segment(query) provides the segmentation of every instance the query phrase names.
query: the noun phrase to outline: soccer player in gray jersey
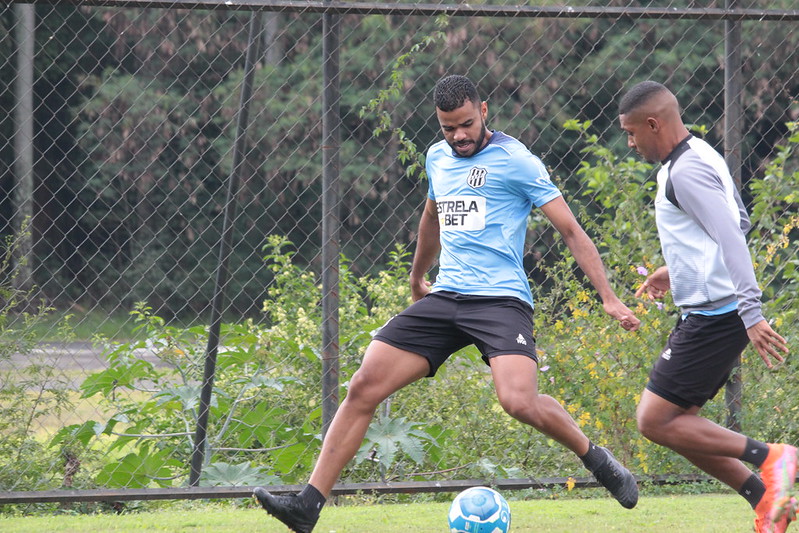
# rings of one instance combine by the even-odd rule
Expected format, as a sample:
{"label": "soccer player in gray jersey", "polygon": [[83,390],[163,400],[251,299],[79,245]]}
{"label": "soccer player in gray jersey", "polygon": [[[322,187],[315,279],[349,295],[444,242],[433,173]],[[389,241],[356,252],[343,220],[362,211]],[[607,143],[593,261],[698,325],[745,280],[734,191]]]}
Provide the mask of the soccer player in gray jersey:
{"label": "soccer player in gray jersey", "polygon": [[[760,294],[744,234],[750,229],[750,221],[723,158],[704,141],[692,136],[684,125],[676,97],[661,83],[646,81],[633,86],[620,101],[620,125],[628,137],[628,146],[650,163],[661,161],[655,205],[657,228],[666,265],[649,275],[636,294],[659,300],[670,290],[682,314],[653,368],[637,409],[638,428],[647,439],[676,451],[704,471],[738,491],[756,511],[755,528],[757,532],[783,532],[795,517],[797,501],[790,494],[796,474],[796,448],[785,444],[766,444],[722,427],[699,415],[701,407],[720,390],[750,340],[769,369],[788,352],[785,340],[772,329],[761,313]],[[743,462],[759,467],[760,476],[752,472]]]}

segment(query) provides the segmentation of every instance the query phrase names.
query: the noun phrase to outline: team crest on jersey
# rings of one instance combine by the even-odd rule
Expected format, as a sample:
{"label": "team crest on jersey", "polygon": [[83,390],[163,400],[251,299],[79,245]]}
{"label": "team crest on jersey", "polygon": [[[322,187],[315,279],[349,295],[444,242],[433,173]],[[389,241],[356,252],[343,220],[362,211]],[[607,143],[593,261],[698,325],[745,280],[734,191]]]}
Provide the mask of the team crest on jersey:
{"label": "team crest on jersey", "polygon": [[486,177],[488,172],[486,168],[480,167],[472,167],[469,172],[467,178],[467,182],[469,186],[476,189],[482,187],[486,182]]}

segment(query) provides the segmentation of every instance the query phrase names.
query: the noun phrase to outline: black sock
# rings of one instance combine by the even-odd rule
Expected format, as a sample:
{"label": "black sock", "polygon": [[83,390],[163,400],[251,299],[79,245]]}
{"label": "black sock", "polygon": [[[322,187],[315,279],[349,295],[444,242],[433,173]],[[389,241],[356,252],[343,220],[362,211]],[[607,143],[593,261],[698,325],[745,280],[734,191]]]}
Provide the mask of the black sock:
{"label": "black sock", "polygon": [[762,442],[756,441],[748,437],[747,436],[746,446],[743,454],[740,458],[740,460],[750,463],[759,468],[765,460],[769,452],[768,444]]}
{"label": "black sock", "polygon": [[298,495],[298,497],[308,504],[313,509],[318,512],[319,512],[327,500],[316,488],[309,484],[308,483]]}
{"label": "black sock", "polygon": [[589,441],[589,445],[587,453],[579,457],[587,469],[592,472],[606,461],[607,456],[600,447]]}
{"label": "black sock", "polygon": [[757,506],[765,492],[765,485],[759,476],[753,473],[744,483],[739,491],[739,494],[746,499],[753,509]]}

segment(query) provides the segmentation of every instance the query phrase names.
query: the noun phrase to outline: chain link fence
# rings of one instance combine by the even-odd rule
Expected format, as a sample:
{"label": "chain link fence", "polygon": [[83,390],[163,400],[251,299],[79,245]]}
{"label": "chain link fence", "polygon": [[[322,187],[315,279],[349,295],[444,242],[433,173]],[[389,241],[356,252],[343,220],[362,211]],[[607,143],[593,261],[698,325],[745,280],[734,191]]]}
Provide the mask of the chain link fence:
{"label": "chain link fence", "polygon": [[[721,2],[589,2],[584,7],[450,4],[261,1],[242,4],[118,2],[7,4],[0,7],[0,216],[4,245],[0,370],[0,487],[16,501],[44,501],[45,491],[72,489],[66,501],[102,489],[99,498],[125,499],[124,489],[149,489],[151,497],[186,497],[177,487],[213,487],[200,495],[244,495],[231,487],[296,485],[307,480],[325,426],[374,329],[410,302],[407,275],[418,218],[427,193],[421,154],[440,137],[432,103],[432,87],[444,74],[463,73],[473,78],[489,105],[489,127],[514,135],[541,157],[602,253],[616,290],[631,306],[641,271],[659,266],[659,252],[651,208],[654,168],[634,159],[617,124],[617,102],[627,85],[653,78],[675,91],[688,122],[730,160],[755,225],[750,240],[769,315],[795,352],[799,278],[796,267],[799,88],[799,14],[789,0]],[[577,461],[556,444],[503,414],[478,353],[460,352],[438,376],[399,392],[382,406],[358,455],[342,476],[341,484],[385,490],[418,481],[420,489],[471,478],[552,492],[568,490],[569,484],[543,481],[585,476]],[[635,303],[645,326],[639,335],[624,334],[606,320],[553,230],[534,211],[530,220],[525,261],[537,300],[536,323],[542,358],[540,388],[564,403],[592,440],[609,445],[641,479],[697,474],[688,463],[643,440],[635,430],[634,409],[648,370],[673,322],[674,308]],[[796,362],[769,373],[753,353],[745,352],[743,409],[730,420],[754,437],[798,443]],[[722,421],[728,408],[714,401],[707,413]]]}

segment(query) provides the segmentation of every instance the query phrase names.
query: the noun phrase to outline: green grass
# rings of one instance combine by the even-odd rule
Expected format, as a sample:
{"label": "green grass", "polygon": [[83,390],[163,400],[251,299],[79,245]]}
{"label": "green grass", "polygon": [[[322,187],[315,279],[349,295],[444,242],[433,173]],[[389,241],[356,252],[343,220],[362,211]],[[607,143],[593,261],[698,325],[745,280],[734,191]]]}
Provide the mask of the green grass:
{"label": "green grass", "polygon": [[[643,496],[635,510],[625,510],[610,498],[510,501],[513,533],[542,533],[650,532],[657,533],[708,532],[731,533],[752,531],[753,512],[739,495],[707,495]],[[0,531],[7,533],[49,532],[56,533],[83,533],[87,531],[128,533],[141,532],[190,532],[239,533],[243,532],[286,533],[287,529],[254,506],[238,509],[230,505],[191,503],[183,502],[180,509],[137,513],[90,515],[64,515],[28,517],[0,517]],[[446,533],[448,503],[425,503],[421,504],[378,504],[327,506],[314,533]]]}
{"label": "green grass", "polygon": [[[123,342],[142,339],[142,333],[134,331],[138,324],[130,314],[129,310],[117,309],[110,312],[100,309],[85,310],[81,308],[66,310],[51,310],[34,324],[34,332],[37,338],[44,342],[59,342],[65,340],[59,337],[59,327],[67,318],[74,341],[92,341],[97,335],[118,342]],[[169,321],[168,325],[180,328],[187,328],[199,325],[207,326],[210,316],[176,318]],[[232,316],[225,316],[224,321],[234,323],[243,322],[244,318]]]}
{"label": "green grass", "polygon": [[[52,310],[38,320],[33,327],[35,336],[43,342],[61,342],[65,340],[60,337],[60,326],[68,319],[69,329],[74,341],[92,341],[97,335],[117,342],[126,342],[143,338],[142,332],[133,331],[138,325],[128,311],[121,309],[111,312],[107,312],[101,309],[86,310],[80,309],[70,310]],[[191,320],[173,320],[170,325],[182,328],[197,325],[206,325],[202,318],[195,318]]]}
{"label": "green grass", "polygon": [[75,340],[90,341],[97,335],[117,341],[125,341],[135,338],[133,330],[135,326],[133,319],[127,312],[121,312],[109,313],[98,309],[90,311],[76,310],[53,310],[37,321],[34,327],[35,335],[44,342],[59,342],[64,340],[59,337],[61,324],[67,319]]}

